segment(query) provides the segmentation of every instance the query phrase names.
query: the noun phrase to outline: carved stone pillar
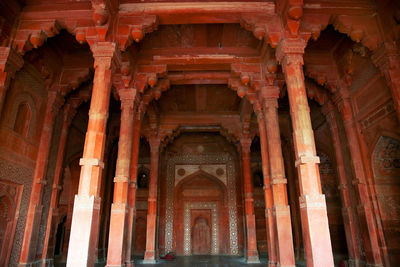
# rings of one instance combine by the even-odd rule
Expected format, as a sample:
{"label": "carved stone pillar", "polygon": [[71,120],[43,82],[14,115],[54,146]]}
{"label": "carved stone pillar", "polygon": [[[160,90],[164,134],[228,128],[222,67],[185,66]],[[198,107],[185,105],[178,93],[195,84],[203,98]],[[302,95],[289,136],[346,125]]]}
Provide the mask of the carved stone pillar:
{"label": "carved stone pillar", "polygon": [[270,165],[269,158],[267,137],[265,120],[261,104],[255,104],[254,110],[257,116],[259,130],[261,151],[264,181],[264,185],[265,209],[266,227],[268,247],[268,266],[275,266],[277,261],[276,260],[275,228],[273,214],[273,200],[271,188]]}
{"label": "carved stone pillar", "polygon": [[116,166],[116,172],[114,180],[114,200],[111,207],[110,224],[107,261],[107,266],[125,266],[125,250],[126,240],[125,242],[128,219],[128,203],[129,181],[131,159],[132,147],[133,121],[134,114],[133,110],[136,93],[136,89],[121,89],[119,92],[121,103],[121,121],[118,148],[118,154]]}
{"label": "carved stone pillar", "polygon": [[385,77],[392,94],[393,103],[396,111],[399,122],[400,122],[400,53],[397,48],[395,42],[388,42],[383,44],[380,48],[375,51],[371,58],[376,66],[381,70]]}
{"label": "carved stone pillar", "polygon": [[382,266],[382,258],[378,238],[378,232],[374,217],[375,217],[370,199],[366,175],[363,164],[361,151],[353,114],[349,92],[348,88],[344,86],[340,90],[339,94],[336,97],[336,101],[343,121],[350,152],[351,156],[351,161],[354,177],[352,183],[356,191],[358,203],[357,208],[358,215],[360,222],[361,232],[363,240],[367,263],[371,266]]}
{"label": "carved stone pillar", "polygon": [[334,105],[330,102],[328,102],[323,106],[322,110],[326,117],[332,136],[333,145],[335,150],[335,155],[337,167],[337,172],[339,179],[339,186],[342,204],[342,212],[343,220],[346,236],[349,258],[350,266],[361,266],[360,259],[360,252],[359,245],[357,241],[356,224],[353,211],[351,205],[351,201],[348,189],[348,179],[344,167],[344,162],[342,152],[341,144]]}
{"label": "carved stone pillar", "polygon": [[156,253],[155,249],[156,239],[156,229],[157,207],[157,195],[158,173],[159,158],[160,138],[155,136],[154,136],[149,138],[151,156],[150,161],[150,179],[149,184],[148,207],[147,223],[146,244],[146,249],[144,257],[144,262],[149,263],[156,263]]}
{"label": "carved stone pillar", "polygon": [[113,65],[119,57],[115,56],[116,48],[115,43],[107,42],[100,42],[95,44],[91,47],[95,61],[95,73],[94,77],[88,127],[85,140],[83,158],[80,160],[81,170],[78,193],[75,197],[69,246],[67,261],[67,267],[90,266],[94,265],[96,245],[97,245],[99,221],[100,203],[100,199],[99,194],[102,174],[105,142],[111,87],[111,82]]}
{"label": "carved stone pillar", "polygon": [[141,112],[142,111],[138,110],[135,115],[134,128],[133,130],[131,163],[130,174],[130,181],[128,201],[129,210],[128,213],[128,223],[126,243],[126,261],[127,267],[133,267],[134,265],[132,256],[133,254],[133,250],[134,234],[136,215],[136,208],[135,206],[136,202],[137,174],[137,166],[139,154],[140,142],[141,118]]}
{"label": "carved stone pillar", "polygon": [[277,266],[295,266],[295,262],[290,212],[290,208],[288,204],[287,192],[286,183],[287,185],[287,180],[285,176],[284,163],[282,153],[278,114],[278,104],[277,100],[279,95],[279,88],[272,86],[263,88],[264,106],[268,148],[270,163],[271,182],[273,201],[273,211],[275,231],[276,241],[275,245],[277,252]]}
{"label": "carved stone pillar", "polygon": [[307,266],[315,266],[334,267],[329,229],[325,196],[322,194],[318,167],[319,159],[316,155],[314,136],[311,124],[310,114],[304,81],[303,68],[302,70],[304,49],[306,45],[304,39],[286,39],[281,41],[277,49],[277,58],[281,62],[285,77],[289,99],[296,159],[296,165],[300,182],[300,205],[304,243],[307,259]]}
{"label": "carved stone pillar", "polygon": [[250,149],[251,143],[251,139],[247,137],[243,137],[240,139],[242,163],[243,175],[244,198],[245,202],[245,211],[247,239],[247,251],[246,251],[248,263],[259,263],[259,257],[257,249],[256,229],[254,209],[253,186],[251,174]]}
{"label": "carved stone pillar", "polygon": [[24,61],[22,57],[18,53],[12,49],[8,47],[0,47],[0,114],[1,116],[2,109],[4,102],[7,90],[12,79],[17,71],[23,67]]}
{"label": "carved stone pillar", "polygon": [[50,203],[50,207],[47,220],[46,231],[43,248],[42,255],[42,260],[43,266],[53,265],[53,260],[57,227],[58,211],[58,205],[62,181],[61,176],[62,178],[63,164],[66,144],[68,133],[69,128],[73,118],[76,113],[76,106],[74,109],[70,104],[66,104],[64,107],[63,121],[59,143],[57,154],[57,159],[55,167],[54,175],[54,179],[52,189],[52,193]]}
{"label": "carved stone pillar", "polygon": [[36,161],[29,204],[26,220],[24,235],[19,262],[21,267],[31,263],[35,260],[38,235],[43,206],[42,204],[43,190],[46,183],[46,174],[51,141],[55,118],[64,100],[56,91],[50,91],[48,94],[48,98],[46,107],[46,111],[44,115],[44,120]]}

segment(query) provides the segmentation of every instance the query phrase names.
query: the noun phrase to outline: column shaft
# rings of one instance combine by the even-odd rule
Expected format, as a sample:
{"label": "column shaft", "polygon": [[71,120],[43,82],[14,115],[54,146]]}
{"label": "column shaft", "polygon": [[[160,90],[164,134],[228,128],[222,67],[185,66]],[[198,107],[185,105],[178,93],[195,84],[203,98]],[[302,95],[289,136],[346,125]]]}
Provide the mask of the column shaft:
{"label": "column shaft", "polygon": [[126,263],[128,267],[133,267],[133,261],[132,254],[133,256],[134,238],[134,231],[136,216],[136,210],[135,206],[136,202],[137,174],[137,167],[139,154],[140,142],[141,119],[140,118],[141,115],[138,109],[134,123],[133,138],[131,161],[130,176],[130,181],[128,203],[129,208],[128,215],[128,225],[126,243]]}
{"label": "column shaft", "polygon": [[75,113],[75,110],[71,111],[71,105],[67,104],[64,108],[64,112],[63,123],[59,143],[57,154],[57,159],[54,174],[54,179],[52,189],[52,193],[50,203],[50,207],[48,216],[47,220],[46,231],[42,255],[43,264],[53,261],[56,232],[57,228],[58,210],[58,203],[61,189],[62,179],[62,170],[64,158],[66,142],[67,141],[68,131],[71,121]]}
{"label": "column shaft", "polygon": [[342,203],[342,213],[343,219],[349,256],[349,260],[352,264],[352,266],[360,266],[360,252],[359,245],[357,241],[356,223],[354,218],[354,214],[351,205],[351,201],[348,189],[348,179],[344,167],[344,162],[343,158],[340,138],[337,124],[337,120],[334,107],[331,102],[328,102],[323,108],[332,136],[333,145],[335,150],[335,155],[337,168],[337,172],[339,179],[339,186]]}
{"label": "column shaft", "polygon": [[118,58],[114,56],[115,50],[115,44],[108,42],[100,42],[95,44],[91,47],[95,60],[95,74],[93,84],[91,103],[89,114],[89,121],[84,145],[83,158],[80,160],[81,170],[78,193],[75,197],[69,246],[67,261],[67,267],[94,266],[95,254],[98,236],[100,201],[99,195],[101,178],[102,174],[105,142],[106,138],[106,127],[107,123],[111,89],[112,62]]}
{"label": "column shaft", "polygon": [[259,257],[257,247],[256,229],[254,209],[253,184],[252,185],[251,169],[250,154],[251,138],[240,138],[241,148],[242,163],[243,173],[243,185],[244,189],[245,211],[246,224],[247,238],[247,262],[251,263],[255,263],[259,262]]}
{"label": "column shaft", "polygon": [[144,257],[144,261],[148,263],[155,262],[156,253],[155,248],[156,241],[155,239],[156,235],[157,203],[157,188],[159,156],[159,151],[160,139],[157,137],[151,137],[149,141],[151,153],[149,190],[148,203],[147,227],[146,240],[146,249]]}
{"label": "column shaft", "polygon": [[[287,180],[285,176],[284,164],[282,154],[280,134],[277,107],[278,109],[277,96],[275,97],[270,97],[265,99],[265,116],[268,147],[270,162],[271,183],[273,199],[273,211],[276,240],[277,260],[277,266],[295,266],[293,242],[291,221],[290,214],[290,208],[288,204],[286,184]],[[269,88],[270,93],[279,93],[278,88],[274,87]]]}
{"label": "column shaft", "polygon": [[352,182],[357,194],[358,203],[357,210],[361,222],[360,224],[366,257],[367,263],[373,266],[378,266],[382,265],[382,256],[380,252],[380,248],[378,238],[378,231],[374,219],[375,215],[371,205],[370,196],[368,189],[367,181],[362,159],[361,149],[353,116],[353,112],[350,99],[348,95],[349,93],[347,88],[341,88],[341,92],[343,95],[339,97],[338,107],[342,117],[351,156],[352,167],[354,175],[354,179]]}
{"label": "column shaft", "polygon": [[304,243],[307,259],[307,266],[316,266],[332,267],[334,266],[325,198],[321,191],[319,172],[318,165],[320,159],[316,156],[315,145],[304,81],[302,66],[305,43],[303,39],[283,39],[277,49],[277,57],[281,62],[285,77],[289,99],[296,159],[296,165],[300,182],[300,205]]}
{"label": "column shaft", "polygon": [[276,262],[276,249],[275,224],[272,211],[273,207],[273,200],[271,188],[270,165],[269,158],[267,137],[265,120],[261,110],[257,114],[258,123],[259,129],[262,160],[264,183],[265,211],[266,225],[268,248],[269,266],[275,266]]}
{"label": "column shaft", "polygon": [[107,261],[107,266],[125,266],[125,247],[126,243],[125,239],[126,235],[128,219],[128,203],[129,181],[132,146],[133,120],[134,115],[133,113],[134,99],[137,92],[133,89],[121,89],[119,93],[121,101],[121,118],[120,133],[118,147],[118,154],[116,166],[116,174],[114,180],[114,200],[111,208],[110,223],[109,237]]}
{"label": "column shaft", "polygon": [[26,221],[24,234],[19,263],[22,265],[30,263],[35,260],[37,243],[40,221],[42,213],[42,198],[44,185],[47,183],[46,179],[46,175],[48,160],[55,117],[63,102],[63,98],[59,97],[56,91],[50,91],[48,97],[45,116],[41,135],[39,145],[34,174],[29,204]]}

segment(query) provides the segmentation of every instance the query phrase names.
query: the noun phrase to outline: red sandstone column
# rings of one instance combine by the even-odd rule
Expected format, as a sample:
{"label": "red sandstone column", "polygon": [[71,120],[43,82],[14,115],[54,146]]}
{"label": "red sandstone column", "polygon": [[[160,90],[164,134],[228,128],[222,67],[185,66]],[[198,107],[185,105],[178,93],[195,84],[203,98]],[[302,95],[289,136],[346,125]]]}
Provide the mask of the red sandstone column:
{"label": "red sandstone column", "polygon": [[47,181],[45,180],[52,135],[55,117],[64,100],[56,91],[49,91],[45,116],[37,155],[29,204],[26,220],[24,235],[19,262],[20,266],[32,263],[35,259],[38,234],[39,230],[40,221],[42,213],[42,201],[43,189]]}
{"label": "red sandstone column", "polygon": [[156,263],[155,257],[156,231],[157,202],[157,189],[158,171],[159,157],[160,137],[150,137],[149,141],[150,145],[151,154],[150,163],[150,178],[149,185],[148,208],[147,222],[146,245],[146,249],[144,257],[144,262],[149,263]]}
{"label": "red sandstone column", "polygon": [[133,132],[133,139],[131,160],[130,177],[130,181],[128,201],[129,210],[128,213],[128,223],[126,243],[126,261],[127,267],[133,267],[134,265],[132,257],[133,253],[134,228],[135,224],[136,211],[135,204],[136,199],[137,177],[137,166],[139,154],[140,141],[141,119],[141,112],[139,108],[135,115],[134,127]]}
{"label": "red sandstone column", "polygon": [[69,127],[77,110],[72,108],[71,104],[67,104],[64,108],[63,121],[57,154],[57,159],[55,168],[51,199],[49,212],[47,220],[46,232],[42,254],[42,265],[47,267],[49,263],[53,264],[54,249],[55,243],[55,237],[57,225],[56,222],[59,215],[58,212],[58,201],[59,199],[62,181],[61,181],[63,161],[64,161],[65,147],[67,139]]}
{"label": "red sandstone column", "polygon": [[22,57],[16,52],[8,47],[0,47],[0,114],[1,116],[2,109],[4,102],[7,90],[12,79],[17,71],[23,67],[24,61]]}
{"label": "red sandstone column", "polygon": [[357,197],[358,201],[357,210],[359,217],[367,263],[371,266],[382,266],[382,257],[379,245],[377,227],[375,223],[374,216],[375,216],[373,211],[368,190],[367,180],[362,160],[360,145],[354,120],[349,91],[347,87],[343,86],[337,96],[337,104],[342,117],[351,156],[351,160],[354,176],[353,185],[357,193]]}
{"label": "red sandstone column", "polygon": [[278,112],[277,110],[278,106],[279,88],[273,86],[263,88],[263,93],[264,100],[265,115],[268,149],[270,161],[271,183],[273,199],[273,210],[276,241],[275,245],[277,252],[277,266],[295,266],[294,250],[293,245],[292,230],[290,212],[290,208],[288,204],[287,192],[286,183],[287,185],[287,180],[285,176],[284,164],[282,155],[281,140],[279,126]]}
{"label": "red sandstone column", "polygon": [[250,149],[251,143],[251,139],[247,137],[243,137],[240,139],[241,147],[241,151],[243,174],[243,184],[244,188],[245,208],[246,226],[247,236],[247,263],[259,263],[259,257],[257,249],[256,229],[255,220],[254,208],[253,187],[251,175]]}
{"label": "red sandstone column", "polygon": [[115,56],[116,48],[115,43],[107,42],[100,42],[95,44],[91,47],[95,60],[95,73],[92,92],[91,104],[89,114],[89,119],[84,148],[83,157],[80,161],[81,171],[78,193],[75,197],[69,246],[67,261],[67,267],[94,266],[95,252],[97,243],[99,222],[100,200],[99,195],[102,171],[104,167],[103,159],[104,155],[105,138],[111,87],[112,65],[115,59],[119,59]]}
{"label": "red sandstone column", "polygon": [[347,185],[348,184],[346,174],[344,167],[344,162],[342,152],[336,115],[334,106],[331,102],[327,102],[323,107],[322,110],[325,115],[332,134],[333,144],[334,145],[337,168],[337,172],[339,177],[339,187],[341,196],[342,204],[342,213],[345,231],[349,257],[350,266],[361,266],[360,259],[360,253],[355,226],[354,215],[351,206],[351,201]]}
{"label": "red sandstone column", "polygon": [[382,45],[378,50],[374,52],[373,56],[371,57],[373,61],[379,68],[383,74],[384,74],[389,87],[391,90],[393,103],[397,114],[398,119],[400,122],[400,53],[397,47],[395,42],[387,42]]}
{"label": "red sandstone column", "polygon": [[323,267],[334,267],[333,258],[330,236],[325,198],[321,191],[321,187],[318,167],[319,159],[316,154],[314,137],[311,122],[307,97],[304,83],[304,79],[302,66],[303,62],[303,55],[306,44],[303,39],[286,39],[281,41],[277,49],[277,58],[282,64],[282,68],[285,74],[285,78],[288,92],[293,131],[293,135],[296,158],[296,165],[300,182],[300,207],[304,242],[307,258],[307,266]]}
{"label": "red sandstone column", "polygon": [[261,151],[264,181],[265,210],[266,225],[268,248],[268,256],[269,266],[276,266],[276,257],[275,228],[273,214],[272,210],[273,206],[273,200],[271,188],[270,169],[270,164],[269,159],[267,138],[266,127],[264,116],[261,105],[256,103],[254,110],[257,116],[259,130]]}
{"label": "red sandstone column", "polygon": [[118,156],[116,166],[116,174],[114,180],[114,200],[111,208],[109,236],[107,262],[107,266],[125,266],[125,250],[126,240],[125,242],[128,219],[128,202],[129,180],[132,147],[133,117],[134,100],[136,95],[136,89],[121,89],[119,92],[121,103],[121,118],[120,133],[118,147]]}

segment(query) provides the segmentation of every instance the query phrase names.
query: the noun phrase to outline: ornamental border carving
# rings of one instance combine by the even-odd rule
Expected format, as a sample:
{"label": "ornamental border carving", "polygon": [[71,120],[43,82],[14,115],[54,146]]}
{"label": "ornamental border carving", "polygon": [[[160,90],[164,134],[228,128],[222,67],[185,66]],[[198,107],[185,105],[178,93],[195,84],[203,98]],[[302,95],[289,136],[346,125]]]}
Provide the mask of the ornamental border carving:
{"label": "ornamental border carving", "polygon": [[191,219],[191,209],[211,209],[211,218],[212,224],[211,231],[212,239],[211,237],[212,246],[211,251],[211,255],[218,255],[219,251],[218,225],[218,204],[214,202],[189,202],[184,204],[184,255],[192,255],[191,242],[191,229],[190,225]]}
{"label": "ornamental border carving", "polygon": [[235,172],[234,161],[233,157],[226,153],[209,153],[211,154],[195,155],[185,154],[173,157],[168,160],[167,167],[167,179],[166,202],[165,229],[165,251],[168,252],[173,251],[173,239],[174,201],[175,170],[175,165],[181,164],[179,165],[190,164],[194,165],[209,164],[226,164],[227,176],[227,180],[229,216],[230,255],[239,255],[238,244],[238,232],[236,202],[236,193]]}

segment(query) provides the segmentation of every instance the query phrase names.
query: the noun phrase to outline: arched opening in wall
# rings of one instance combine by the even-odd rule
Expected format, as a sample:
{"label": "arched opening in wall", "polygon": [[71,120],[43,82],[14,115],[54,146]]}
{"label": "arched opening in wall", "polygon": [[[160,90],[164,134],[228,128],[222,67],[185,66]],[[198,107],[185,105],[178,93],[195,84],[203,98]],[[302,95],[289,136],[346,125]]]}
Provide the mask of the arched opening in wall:
{"label": "arched opening in wall", "polygon": [[32,114],[31,109],[27,103],[23,101],[18,107],[17,113],[14,125],[14,131],[18,133],[24,137],[27,137],[29,131],[29,127]]}
{"label": "arched opening in wall", "polygon": [[374,175],[375,189],[385,238],[388,252],[392,266],[396,266],[400,264],[400,245],[398,241],[400,240],[400,230],[399,232],[400,219],[400,140],[387,136],[381,136],[375,146],[372,158],[372,163]]}

